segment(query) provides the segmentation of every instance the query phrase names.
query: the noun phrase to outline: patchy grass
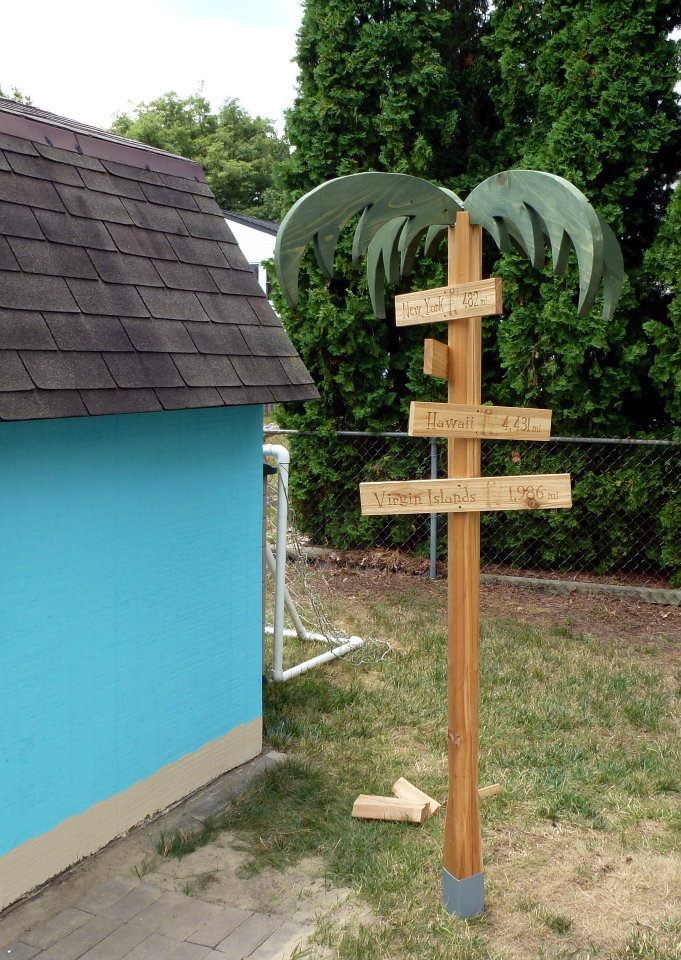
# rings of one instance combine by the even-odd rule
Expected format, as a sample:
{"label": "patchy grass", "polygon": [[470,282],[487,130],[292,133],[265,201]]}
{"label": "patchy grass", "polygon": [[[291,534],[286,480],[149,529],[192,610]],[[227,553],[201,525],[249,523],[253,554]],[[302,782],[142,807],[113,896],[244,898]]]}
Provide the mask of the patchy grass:
{"label": "patchy grass", "polygon": [[173,858],[181,859],[198,849],[214,841],[220,832],[224,828],[219,821],[211,817],[203,821],[200,827],[194,830],[179,830],[169,836],[161,832],[158,840],[155,845],[156,851],[163,858]]}
{"label": "patchy grass", "polygon": [[[266,688],[266,730],[272,746],[289,754],[288,765],[268,772],[220,818],[191,836],[164,838],[158,853],[178,857],[229,828],[249,855],[246,869],[283,868],[307,856],[324,856],[332,883],[353,888],[372,908],[377,923],[351,930],[320,924],[317,945],[339,960],[402,958],[461,960],[600,958],[611,960],[679,960],[677,926],[666,899],[673,892],[679,839],[679,743],[673,721],[677,686],[653,651],[624,653],[614,644],[561,629],[490,619],[483,623],[481,643],[481,784],[502,782],[503,794],[481,802],[487,895],[486,915],[467,922],[448,917],[440,907],[440,863],[444,817],[437,816],[422,826],[351,821],[351,805],[358,792],[389,794],[392,782],[403,775],[439,800],[446,798],[446,637],[442,588],[398,576],[389,595],[360,586],[329,593],[332,616],[350,632],[396,640],[392,654],[381,662],[370,646],[356,656],[365,662],[339,661],[284,685]],[[302,645],[291,653],[301,659],[311,652]]]}

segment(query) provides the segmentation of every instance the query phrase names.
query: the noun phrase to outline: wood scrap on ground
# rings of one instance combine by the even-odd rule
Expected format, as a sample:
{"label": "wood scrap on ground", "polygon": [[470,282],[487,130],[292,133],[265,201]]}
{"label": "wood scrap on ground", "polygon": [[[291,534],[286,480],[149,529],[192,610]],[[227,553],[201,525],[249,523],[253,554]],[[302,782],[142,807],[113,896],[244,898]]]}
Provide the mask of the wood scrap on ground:
{"label": "wood scrap on ground", "polygon": [[393,797],[385,797],[369,795],[359,795],[353,804],[352,814],[353,818],[379,820],[408,821],[420,824],[424,822],[429,815],[428,802],[416,802]]}
{"label": "wood scrap on ground", "polygon": [[[353,818],[389,821],[422,823],[441,809],[443,805],[415,786],[404,778],[399,778],[392,786],[394,797],[388,797],[373,795],[359,795],[353,805],[352,814]],[[502,789],[500,784],[493,784],[478,789],[480,799],[500,794]]]}

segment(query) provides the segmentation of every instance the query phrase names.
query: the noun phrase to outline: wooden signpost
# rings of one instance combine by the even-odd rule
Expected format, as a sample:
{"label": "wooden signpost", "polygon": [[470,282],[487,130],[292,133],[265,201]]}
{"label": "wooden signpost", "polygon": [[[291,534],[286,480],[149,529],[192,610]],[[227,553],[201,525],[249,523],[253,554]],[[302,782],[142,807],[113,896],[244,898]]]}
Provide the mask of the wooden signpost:
{"label": "wooden signpost", "polygon": [[448,382],[447,404],[412,402],[409,423],[410,435],[448,438],[447,478],[440,480],[367,483],[359,487],[363,514],[448,513],[448,732],[449,790],[444,839],[443,902],[448,911],[467,918],[483,910],[483,881],[477,777],[478,756],[480,511],[567,508],[571,503],[569,475],[481,477],[480,439],[547,440],[550,434],[551,411],[483,406],[481,395],[481,318],[502,312],[501,280],[482,278],[482,229],[486,231],[504,253],[514,244],[540,270],[545,263],[545,242],[550,246],[555,274],[565,274],[573,250],[579,273],[578,314],[587,316],[602,285],[604,319],[611,318],[621,292],[624,270],[617,237],[580,191],[561,177],[537,170],[506,170],[479,183],[464,201],[449,189],[403,174],[368,172],[341,177],[318,186],[299,199],[286,214],[276,238],[275,261],[281,291],[293,308],[298,303],[298,277],[306,245],[312,239],[319,269],[331,278],[335,248],[344,225],[361,210],[353,241],[354,260],[366,253],[369,292],[375,315],[386,317],[384,280],[394,282],[413,268],[417,244],[425,233],[425,250],[430,257],[446,232],[448,256],[447,286],[395,297],[395,325],[447,322],[448,344],[429,338],[424,343],[424,372]]}
{"label": "wooden signpost", "polygon": [[372,482],[360,484],[360,496],[362,515],[448,512],[474,512],[506,510],[530,510],[544,508],[566,508],[572,506],[569,474],[498,477],[449,478],[438,480]]}
{"label": "wooden signpost", "polygon": [[503,309],[501,287],[501,280],[496,278],[489,279],[400,295],[395,298],[395,317],[397,326],[406,326],[432,322],[448,321],[456,318],[493,315],[501,313]]}
{"label": "wooden signpost", "polygon": [[448,287],[396,296],[396,325],[448,321],[448,346],[428,339],[424,351],[426,371],[448,379],[448,403],[411,402],[409,435],[448,437],[448,479],[365,483],[360,485],[361,510],[364,515],[448,512],[448,733],[449,791],[445,828],[443,892],[446,907],[461,917],[481,912],[484,898],[477,773],[478,767],[480,511],[569,508],[571,504],[570,478],[568,474],[484,478],[480,476],[480,439],[547,440],[550,436],[551,410],[481,406],[481,317],[502,312],[501,280],[481,280],[482,229],[470,224],[468,212],[458,213],[455,226],[448,228]]}
{"label": "wooden signpost", "polygon": [[419,402],[411,402],[408,432],[411,436],[499,439],[546,440],[550,438],[551,410],[485,406],[475,406]]}

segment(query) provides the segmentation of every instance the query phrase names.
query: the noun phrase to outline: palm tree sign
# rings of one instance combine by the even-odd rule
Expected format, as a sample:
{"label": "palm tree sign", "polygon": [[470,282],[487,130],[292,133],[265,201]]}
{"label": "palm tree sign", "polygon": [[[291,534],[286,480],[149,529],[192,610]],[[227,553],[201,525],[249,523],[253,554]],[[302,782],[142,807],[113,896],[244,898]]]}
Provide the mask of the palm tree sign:
{"label": "palm tree sign", "polygon": [[[385,280],[394,283],[412,271],[419,243],[425,238],[425,255],[433,255],[445,233],[448,239],[448,289],[451,296],[482,280],[482,229],[486,230],[503,253],[514,244],[538,270],[544,266],[546,242],[551,250],[554,274],[565,275],[574,250],[579,276],[578,314],[587,315],[603,287],[603,318],[611,318],[621,292],[624,270],[617,239],[583,194],[565,179],[543,171],[509,170],[481,182],[464,201],[444,187],[404,174],[369,172],[342,177],[320,185],[298,200],[283,219],[275,246],[276,271],[282,291],[292,307],[298,302],[298,277],[304,250],[311,239],[318,264],[325,276],[332,277],[334,255],[341,231],[353,215],[362,211],[353,239],[353,260],[366,254],[370,296],[375,315],[385,317]],[[529,423],[534,413],[550,416],[550,412],[481,406],[481,317],[461,309],[438,319],[448,320],[448,345],[427,341],[439,349],[439,375],[448,379],[448,405],[434,405],[455,413],[456,428],[434,429],[417,435],[448,435],[448,480],[360,484],[360,494],[364,513],[448,512],[448,738],[449,788],[443,854],[443,902],[449,912],[466,917],[483,911],[483,881],[477,775],[478,766],[479,512],[484,509],[526,509],[571,506],[569,475],[501,478],[480,478],[480,436],[527,440],[548,438],[548,432],[526,433],[517,425]],[[411,432],[413,416],[428,405],[412,403]],[[500,302],[480,313],[501,313]]]}

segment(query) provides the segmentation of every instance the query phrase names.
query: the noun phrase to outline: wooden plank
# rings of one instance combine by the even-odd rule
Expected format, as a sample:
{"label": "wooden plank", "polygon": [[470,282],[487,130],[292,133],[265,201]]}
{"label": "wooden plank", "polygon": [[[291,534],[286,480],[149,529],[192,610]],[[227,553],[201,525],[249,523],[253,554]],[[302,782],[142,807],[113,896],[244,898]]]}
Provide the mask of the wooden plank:
{"label": "wooden plank", "polygon": [[352,813],[352,818],[398,821],[407,821],[422,824],[429,815],[429,802],[418,802],[392,797],[385,797],[369,795],[359,795],[353,804]]}
{"label": "wooden plank", "polygon": [[408,431],[411,436],[533,440],[542,441],[550,439],[552,410],[538,409],[419,402],[411,402]]}
{"label": "wooden plank", "polygon": [[[447,735],[449,782],[444,838],[443,867],[453,878],[464,879],[482,871],[482,849],[478,789],[479,723],[479,622],[480,514],[474,513],[449,513],[447,527],[447,612],[448,634],[447,657]],[[450,357],[447,400],[453,404],[481,405],[482,321],[478,315],[448,325],[448,342]],[[457,215],[456,226],[448,230],[448,284],[455,285],[470,281],[479,282],[482,276],[482,229],[471,225],[468,213]],[[479,439],[450,438],[448,442],[447,477],[479,477],[481,470],[481,445]]]}
{"label": "wooden plank", "polygon": [[392,789],[395,796],[401,799],[417,803],[427,803],[428,807],[428,815],[432,816],[440,809],[442,805],[404,778],[400,778],[393,784]]}
{"label": "wooden plank", "polygon": [[498,795],[502,792],[502,788],[500,784],[492,784],[478,789],[479,797],[482,799]]}
{"label": "wooden plank", "polygon": [[397,326],[407,326],[425,323],[449,321],[462,318],[488,316],[503,313],[501,278],[488,278],[429,290],[412,292],[395,297],[395,314]]}
{"label": "wooden plank", "polygon": [[479,513],[484,511],[548,509],[567,508],[571,506],[570,474],[554,474],[499,477],[461,477],[433,480],[370,482],[360,484],[361,514],[366,515],[387,515],[429,513]]}
{"label": "wooden plank", "polygon": [[434,339],[424,339],[424,364],[423,369],[425,374],[446,380],[448,376],[449,356],[449,351],[446,344]]}

